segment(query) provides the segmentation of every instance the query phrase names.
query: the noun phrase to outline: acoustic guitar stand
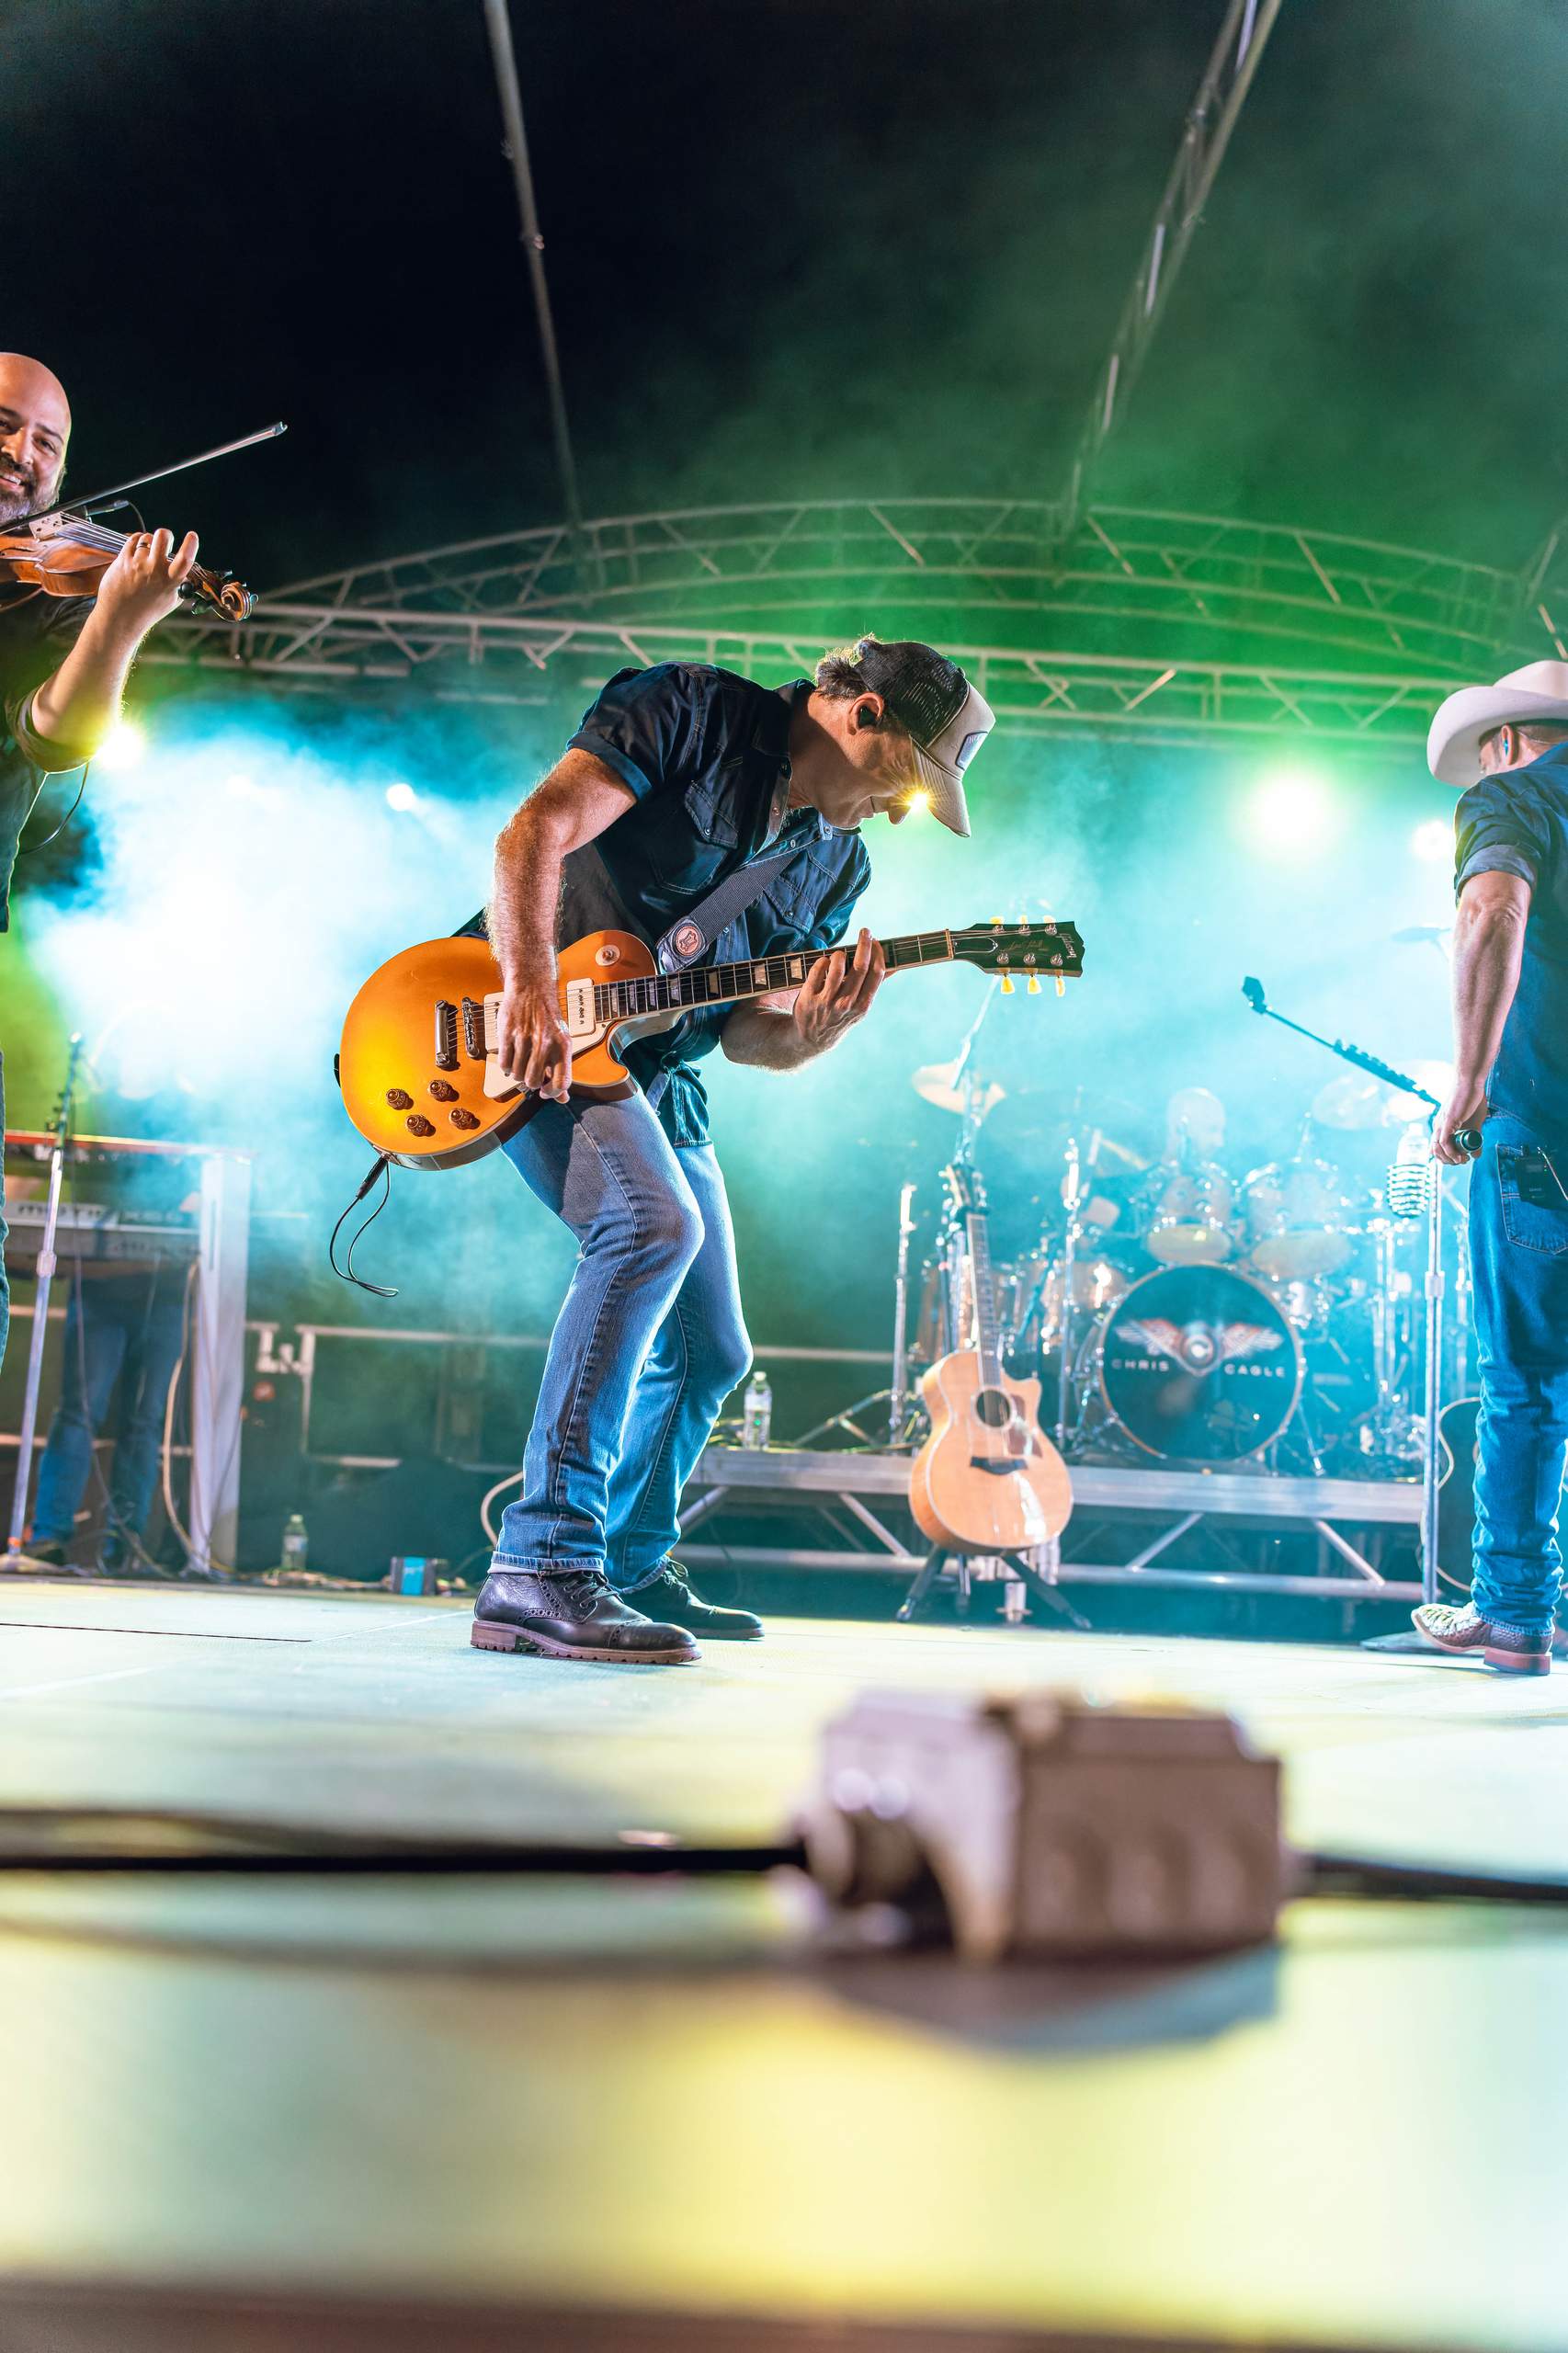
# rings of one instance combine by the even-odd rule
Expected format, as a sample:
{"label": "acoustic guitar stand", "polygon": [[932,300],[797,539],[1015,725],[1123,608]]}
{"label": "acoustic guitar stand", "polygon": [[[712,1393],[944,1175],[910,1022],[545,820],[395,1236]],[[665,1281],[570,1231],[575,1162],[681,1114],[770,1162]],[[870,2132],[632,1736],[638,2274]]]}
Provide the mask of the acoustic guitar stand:
{"label": "acoustic guitar stand", "polygon": [[935,1586],[948,1576],[957,1585],[960,1610],[967,1608],[972,1582],[1004,1581],[1004,1621],[1011,1626],[1024,1622],[1029,1596],[1080,1631],[1092,1631],[1088,1620],[1076,1612],[1034,1559],[1019,1552],[980,1555],[960,1552],[940,1542],[933,1545],[896,1614],[896,1622],[912,1623]]}

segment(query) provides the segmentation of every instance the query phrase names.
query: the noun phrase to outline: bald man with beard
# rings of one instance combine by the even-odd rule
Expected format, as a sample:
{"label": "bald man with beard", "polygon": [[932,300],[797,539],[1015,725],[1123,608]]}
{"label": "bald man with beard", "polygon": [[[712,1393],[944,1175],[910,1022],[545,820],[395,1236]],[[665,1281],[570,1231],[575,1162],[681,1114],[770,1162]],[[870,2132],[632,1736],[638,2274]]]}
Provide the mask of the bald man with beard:
{"label": "bald man with beard", "polygon": [[[131,666],[144,639],[172,610],[197,559],[197,539],[189,533],[176,548],[168,530],[133,533],[103,577],[96,598],[58,598],[32,587],[0,583],[0,932],[7,928],[9,888],[22,827],[47,775],[76,768],[92,757],[115,724]],[[60,490],[71,426],[70,408],[62,384],[44,364],[18,354],[0,353],[0,531],[53,506]],[[8,1313],[8,1294],[0,1255],[0,1360],[4,1356]],[[3,1032],[0,1029],[0,1130],[4,1126]],[[6,1230],[0,1214],[0,1250]]]}

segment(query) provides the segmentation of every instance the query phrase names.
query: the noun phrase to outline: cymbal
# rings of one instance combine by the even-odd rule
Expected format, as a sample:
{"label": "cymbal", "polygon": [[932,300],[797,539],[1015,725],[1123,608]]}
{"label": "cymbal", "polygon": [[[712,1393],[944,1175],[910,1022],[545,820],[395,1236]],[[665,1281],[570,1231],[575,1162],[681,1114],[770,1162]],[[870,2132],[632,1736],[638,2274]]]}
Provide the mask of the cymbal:
{"label": "cymbal", "polygon": [[[958,1057],[942,1063],[920,1066],[912,1074],[912,1084],[922,1099],[939,1109],[961,1116],[968,1108],[968,1090],[960,1084],[955,1085],[959,1065]],[[983,1120],[1005,1097],[1006,1091],[995,1081],[978,1081],[973,1087],[975,1114]]]}
{"label": "cymbal", "polygon": [[1069,1142],[1075,1140],[1084,1161],[1109,1174],[1141,1170],[1148,1166],[1153,1148],[1149,1117],[1134,1104],[1096,1089],[1081,1086],[1070,1090],[1031,1089],[1012,1093],[1004,1107],[987,1124],[985,1140],[988,1164],[1000,1154],[1023,1162],[1054,1165],[1064,1160]]}
{"label": "cymbal", "polygon": [[[1401,1126],[1426,1116],[1431,1108],[1418,1097],[1369,1075],[1348,1072],[1325,1083],[1313,1098],[1311,1116],[1315,1124],[1351,1132]],[[1451,1065],[1425,1060],[1412,1065],[1410,1074],[1430,1093],[1444,1100],[1452,1079]]]}

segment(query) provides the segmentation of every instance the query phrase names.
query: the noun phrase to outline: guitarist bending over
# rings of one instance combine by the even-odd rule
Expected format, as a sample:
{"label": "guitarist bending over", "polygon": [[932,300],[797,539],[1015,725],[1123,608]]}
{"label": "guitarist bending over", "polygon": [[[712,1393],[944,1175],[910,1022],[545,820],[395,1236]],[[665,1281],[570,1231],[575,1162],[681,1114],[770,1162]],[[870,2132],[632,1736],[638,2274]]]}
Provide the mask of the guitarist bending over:
{"label": "guitarist bending over", "polygon": [[505,979],[498,1051],[503,1071],[544,1101],[505,1148],[528,1186],[575,1235],[581,1251],[547,1354],[518,1499],[509,1506],[475,1615],[476,1646],[606,1662],[680,1664],[699,1656],[694,1635],[749,1639],[763,1631],[756,1617],[702,1603],[671,1557],[680,1497],[723,1401],[750,1368],[728,1207],[697,1060],[721,1043],[729,1060],[790,1071],[826,1051],[867,1012],[883,974],[882,952],[864,929],[853,952],[824,958],[799,990],[681,1017],[677,1026],[627,1048],[635,1090],[572,1093],[571,1049],[558,1012],[555,941],[609,927],[667,942],[681,962],[736,961],[835,946],[870,874],[859,825],[877,813],[899,823],[917,792],[955,834],[970,833],[961,774],[994,719],[958,665],[927,646],[866,638],[820,662],[815,676],[773,691],[720,668],[671,663],[619,674],[603,689],[557,765],[522,804],[498,839],[488,931]]}

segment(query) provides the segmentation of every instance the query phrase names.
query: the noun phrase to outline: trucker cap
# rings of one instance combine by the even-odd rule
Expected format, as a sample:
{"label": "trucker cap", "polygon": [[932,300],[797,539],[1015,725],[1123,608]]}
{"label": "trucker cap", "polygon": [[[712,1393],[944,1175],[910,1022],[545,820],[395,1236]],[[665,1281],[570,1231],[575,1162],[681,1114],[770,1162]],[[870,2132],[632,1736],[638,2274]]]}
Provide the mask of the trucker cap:
{"label": "trucker cap", "polygon": [[884,642],[869,635],[857,642],[850,651],[868,690],[882,698],[891,714],[912,736],[921,786],[927,795],[932,813],[958,835],[968,836],[971,831],[963,784],[964,771],[994,723],[994,714],[958,665],[926,643],[910,641]]}

